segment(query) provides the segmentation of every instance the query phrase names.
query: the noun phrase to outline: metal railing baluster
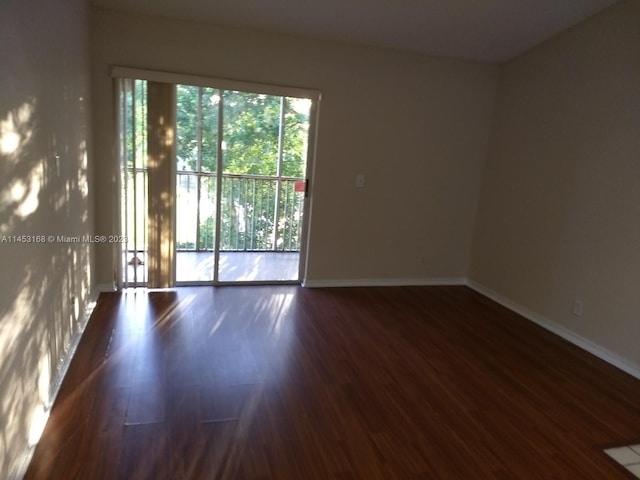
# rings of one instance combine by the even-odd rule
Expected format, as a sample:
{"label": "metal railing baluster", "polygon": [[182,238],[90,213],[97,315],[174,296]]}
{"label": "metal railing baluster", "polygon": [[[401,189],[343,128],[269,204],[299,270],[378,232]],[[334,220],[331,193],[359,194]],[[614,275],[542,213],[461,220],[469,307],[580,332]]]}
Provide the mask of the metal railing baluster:
{"label": "metal railing baluster", "polygon": [[[295,191],[295,182],[301,180],[296,178],[279,178],[255,175],[222,174],[222,208],[227,210],[227,215],[222,215],[221,251],[280,251],[295,252],[300,250],[300,197]],[[192,181],[196,183],[205,177],[215,179],[215,173],[178,172],[176,185],[178,189],[191,187]],[[183,239],[178,250],[197,251],[197,239]],[[273,203],[277,197],[274,193],[280,180],[282,190],[281,205],[279,209]],[[200,218],[201,228],[205,228],[206,222],[214,217]],[[280,238],[282,242],[279,246],[272,242],[276,232],[275,238]],[[209,238],[204,240],[204,248],[209,249]],[[197,212],[193,212],[195,222],[199,218]],[[274,218],[277,213],[280,218]],[[208,194],[210,188],[206,188]]]}

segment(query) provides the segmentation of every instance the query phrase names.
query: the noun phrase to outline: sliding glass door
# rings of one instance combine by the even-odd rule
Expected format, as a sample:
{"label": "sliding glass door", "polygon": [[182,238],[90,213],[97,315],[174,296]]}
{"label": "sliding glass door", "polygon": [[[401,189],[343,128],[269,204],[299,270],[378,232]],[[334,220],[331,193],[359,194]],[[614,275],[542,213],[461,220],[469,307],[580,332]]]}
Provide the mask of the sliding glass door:
{"label": "sliding glass door", "polygon": [[217,212],[218,172],[220,110],[220,91],[214,88],[183,85],[177,85],[176,120],[176,278],[177,282],[206,282],[214,280],[215,249],[217,244],[216,228]]}
{"label": "sliding glass door", "polygon": [[[173,85],[172,139],[173,159],[171,167],[174,184],[169,204],[173,212],[172,261],[175,267],[175,283],[299,282],[304,264],[305,214],[308,191],[307,174],[315,103],[314,99],[244,90],[178,83]],[[150,195],[154,194],[148,187],[148,161],[146,152],[155,139],[146,138],[150,121],[147,117],[149,95],[145,96],[147,81],[129,81],[120,94],[122,195],[121,208],[124,233],[135,233],[121,255],[123,284],[145,284],[149,275],[147,264]]]}

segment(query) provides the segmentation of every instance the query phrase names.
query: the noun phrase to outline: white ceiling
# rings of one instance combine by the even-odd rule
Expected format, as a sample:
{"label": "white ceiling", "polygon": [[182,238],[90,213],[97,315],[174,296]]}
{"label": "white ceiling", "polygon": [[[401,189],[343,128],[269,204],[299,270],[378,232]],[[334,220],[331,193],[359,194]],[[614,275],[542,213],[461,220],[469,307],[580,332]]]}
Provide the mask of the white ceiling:
{"label": "white ceiling", "polygon": [[249,27],[303,35],[319,38],[490,62],[502,62],[520,54],[543,41],[618,1],[614,0],[91,0],[96,5],[151,14],[204,21],[234,26]]}

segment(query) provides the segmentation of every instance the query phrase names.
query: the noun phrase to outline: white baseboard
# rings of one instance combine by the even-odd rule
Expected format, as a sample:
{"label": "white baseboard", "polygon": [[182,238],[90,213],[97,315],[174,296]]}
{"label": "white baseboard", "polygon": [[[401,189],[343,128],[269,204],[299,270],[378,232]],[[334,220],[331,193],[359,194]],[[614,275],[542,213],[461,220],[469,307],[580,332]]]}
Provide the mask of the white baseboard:
{"label": "white baseboard", "polygon": [[312,288],[352,287],[367,287],[390,286],[433,286],[456,285],[466,285],[466,278],[408,278],[386,279],[368,279],[332,279],[306,280],[302,285],[303,287]]}
{"label": "white baseboard", "polygon": [[584,350],[592,354],[636,378],[640,379],[640,365],[630,361],[584,337],[533,311],[472,280],[468,280],[467,285],[474,290],[542,327],[566,340]]}

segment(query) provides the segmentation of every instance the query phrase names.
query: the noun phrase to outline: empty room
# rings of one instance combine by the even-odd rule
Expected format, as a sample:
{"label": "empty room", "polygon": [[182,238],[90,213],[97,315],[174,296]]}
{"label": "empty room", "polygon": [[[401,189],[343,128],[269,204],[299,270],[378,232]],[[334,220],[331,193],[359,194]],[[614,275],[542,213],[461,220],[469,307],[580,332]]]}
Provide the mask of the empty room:
{"label": "empty room", "polygon": [[0,479],[617,479],[640,477],[640,0],[362,2],[354,0],[324,2],[165,0],[4,0],[0,5]]}

